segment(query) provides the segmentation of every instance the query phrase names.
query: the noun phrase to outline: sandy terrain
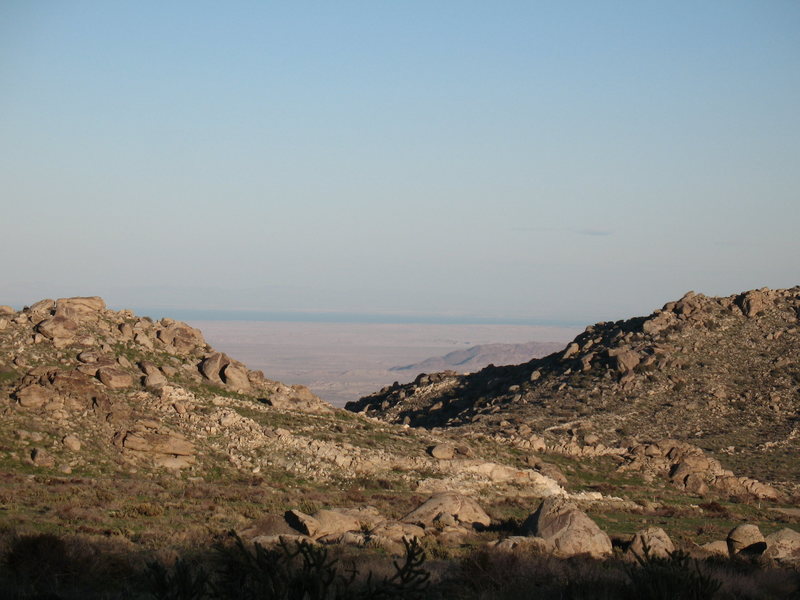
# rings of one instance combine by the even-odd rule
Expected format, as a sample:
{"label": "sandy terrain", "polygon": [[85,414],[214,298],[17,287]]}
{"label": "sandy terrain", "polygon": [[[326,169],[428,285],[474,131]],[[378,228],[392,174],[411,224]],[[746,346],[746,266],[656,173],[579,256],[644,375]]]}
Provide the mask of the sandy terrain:
{"label": "sandy terrain", "polygon": [[494,343],[521,343],[533,341],[554,341],[567,344],[580,330],[572,328],[505,325],[435,325],[269,322],[217,321],[192,321],[190,325],[200,328],[209,344],[247,364],[251,369],[262,369],[267,377],[287,383],[307,385],[321,397],[337,406],[343,406],[345,402],[359,398],[395,381],[411,381],[417,374],[390,372],[389,368],[405,365],[479,344]]}

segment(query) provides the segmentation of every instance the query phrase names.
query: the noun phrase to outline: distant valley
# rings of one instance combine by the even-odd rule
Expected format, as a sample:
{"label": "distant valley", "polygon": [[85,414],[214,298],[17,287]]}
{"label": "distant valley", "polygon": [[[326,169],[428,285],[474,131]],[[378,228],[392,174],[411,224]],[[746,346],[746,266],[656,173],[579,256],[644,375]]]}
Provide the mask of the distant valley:
{"label": "distant valley", "polygon": [[289,383],[305,385],[322,398],[338,407],[396,382],[405,383],[412,381],[420,372],[455,370],[461,373],[476,371],[491,364],[500,365],[522,363],[560,350],[579,332],[578,328],[508,325],[399,324],[263,322],[222,321],[191,321],[192,325],[200,329],[214,346],[240,358],[252,368],[263,370],[268,377]]}

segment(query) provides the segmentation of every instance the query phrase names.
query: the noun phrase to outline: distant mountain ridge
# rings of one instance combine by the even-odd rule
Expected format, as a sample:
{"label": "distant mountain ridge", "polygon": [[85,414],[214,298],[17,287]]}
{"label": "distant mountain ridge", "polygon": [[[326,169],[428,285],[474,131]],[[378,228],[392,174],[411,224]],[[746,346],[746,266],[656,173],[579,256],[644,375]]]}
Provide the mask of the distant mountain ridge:
{"label": "distant mountain ridge", "polygon": [[514,364],[541,357],[561,349],[563,344],[556,342],[534,342],[512,344],[502,343],[480,344],[461,350],[457,350],[440,357],[434,357],[409,365],[394,367],[390,370],[394,372],[420,372],[441,371],[451,369],[457,369],[463,372],[471,372],[482,369],[491,364],[497,365]]}

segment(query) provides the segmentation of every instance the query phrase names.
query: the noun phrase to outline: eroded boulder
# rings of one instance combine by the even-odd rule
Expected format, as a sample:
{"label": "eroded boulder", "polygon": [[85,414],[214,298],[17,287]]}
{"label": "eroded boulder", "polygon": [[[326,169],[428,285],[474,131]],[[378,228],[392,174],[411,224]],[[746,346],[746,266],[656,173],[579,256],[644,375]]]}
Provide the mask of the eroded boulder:
{"label": "eroded boulder", "polygon": [[583,512],[569,499],[559,496],[551,496],[543,501],[536,512],[531,515],[523,525],[523,530],[530,535],[543,538],[552,542],[556,553],[562,556],[571,556],[585,554],[598,558],[610,555],[612,551],[612,544],[607,534],[600,529],[598,525]]}

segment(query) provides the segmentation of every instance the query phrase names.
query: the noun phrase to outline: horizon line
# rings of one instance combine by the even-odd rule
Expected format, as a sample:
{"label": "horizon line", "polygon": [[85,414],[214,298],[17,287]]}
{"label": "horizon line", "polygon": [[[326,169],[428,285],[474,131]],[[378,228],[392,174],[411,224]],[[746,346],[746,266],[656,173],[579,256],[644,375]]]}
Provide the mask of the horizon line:
{"label": "horizon line", "polygon": [[213,309],[199,309],[140,307],[130,309],[137,314],[154,318],[171,318],[184,321],[244,321],[330,323],[397,324],[485,325],[509,325],[574,328],[586,326],[589,322],[580,320],[521,317],[466,315],[454,315],[430,313],[423,314],[354,312],[338,311],[285,311]]}

